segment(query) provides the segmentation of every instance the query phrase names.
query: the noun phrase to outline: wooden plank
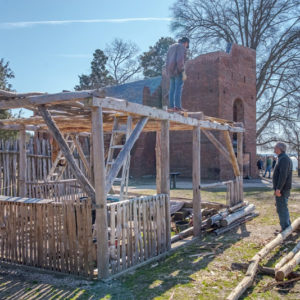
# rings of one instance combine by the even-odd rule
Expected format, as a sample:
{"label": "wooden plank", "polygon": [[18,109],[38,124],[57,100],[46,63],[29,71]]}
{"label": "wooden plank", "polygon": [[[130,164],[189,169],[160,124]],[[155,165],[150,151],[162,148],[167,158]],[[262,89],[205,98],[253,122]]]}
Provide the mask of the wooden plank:
{"label": "wooden plank", "polygon": [[[94,203],[95,199],[95,190],[90,183],[83,173],[77,165],[73,156],[69,148],[60,131],[53,120],[47,109],[43,106],[39,106],[38,108],[40,113],[43,117],[49,129],[53,136],[59,144],[60,148],[64,155],[68,163],[72,170],[74,175],[77,179],[85,191],[91,198]],[[93,134],[95,129],[93,125]],[[92,115],[95,112],[93,111]]]}
{"label": "wooden plank", "polygon": [[19,146],[20,150],[19,157],[19,194],[21,197],[25,197],[26,195],[26,170],[27,166],[26,151],[26,132],[24,126],[20,131]]}
{"label": "wooden plank", "polygon": [[106,182],[105,175],[104,145],[103,126],[102,109],[99,107],[92,107],[92,122],[93,152],[94,172],[94,176],[96,196],[96,215],[97,237],[97,256],[98,276],[99,280],[101,278],[106,279],[109,275],[109,265],[108,242],[107,208],[107,194],[105,191]]}
{"label": "wooden plank", "polygon": [[225,131],[223,132],[224,136],[226,145],[230,155],[231,163],[232,164],[235,176],[240,176],[240,172],[236,156],[235,155],[231,140],[230,135],[228,131]]}
{"label": "wooden plank", "polygon": [[145,117],[139,121],[126,142],[123,147],[119,154],[112,165],[110,170],[106,177],[106,188],[105,190],[108,194],[112,186],[114,180],[118,174],[129,154],[136,141],[140,135],[142,131],[148,120],[148,119],[149,118]]}
{"label": "wooden plank", "polygon": [[201,235],[201,224],[202,220],[201,213],[201,196],[200,189],[201,175],[200,152],[200,127],[198,126],[193,129],[193,182],[193,225],[194,229],[193,232],[195,237]]}
{"label": "wooden plank", "polygon": [[161,193],[168,195],[168,196],[165,203],[165,217],[166,231],[165,230],[166,237],[166,241],[167,249],[168,251],[171,247],[171,231],[170,208],[170,201],[169,203],[170,187],[169,175],[170,171],[169,160],[170,155],[169,146],[169,121],[161,121],[161,189],[160,187]]}

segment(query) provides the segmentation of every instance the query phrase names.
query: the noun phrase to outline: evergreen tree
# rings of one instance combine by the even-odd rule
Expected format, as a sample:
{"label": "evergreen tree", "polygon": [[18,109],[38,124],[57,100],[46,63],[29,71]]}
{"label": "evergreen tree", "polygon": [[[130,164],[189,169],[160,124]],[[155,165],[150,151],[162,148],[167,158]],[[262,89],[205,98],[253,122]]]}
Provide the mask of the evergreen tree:
{"label": "evergreen tree", "polygon": [[[4,90],[9,91],[11,90],[12,86],[9,82],[9,79],[11,79],[15,77],[13,72],[10,68],[9,66],[9,62],[5,62],[3,58],[1,58],[0,61],[0,89]],[[17,135],[17,131],[0,130],[0,139],[6,139],[11,137],[15,137]],[[12,117],[11,111],[7,110],[0,110],[0,119],[7,119]]]}
{"label": "evergreen tree", "polygon": [[75,86],[75,90],[96,89],[111,85],[115,83],[113,78],[110,74],[109,76],[109,71],[107,70],[106,65],[108,58],[101,49],[96,49],[93,55],[93,59],[91,63],[91,74],[89,75],[84,75],[86,74],[79,75],[79,85]]}
{"label": "evergreen tree", "polygon": [[176,42],[175,41],[174,39],[170,37],[161,37],[156,43],[154,46],[150,46],[148,51],[143,53],[140,57],[141,67],[142,65],[143,71],[143,75],[146,77],[151,77],[160,76],[162,73],[163,66],[165,65],[166,56],[170,45]]}

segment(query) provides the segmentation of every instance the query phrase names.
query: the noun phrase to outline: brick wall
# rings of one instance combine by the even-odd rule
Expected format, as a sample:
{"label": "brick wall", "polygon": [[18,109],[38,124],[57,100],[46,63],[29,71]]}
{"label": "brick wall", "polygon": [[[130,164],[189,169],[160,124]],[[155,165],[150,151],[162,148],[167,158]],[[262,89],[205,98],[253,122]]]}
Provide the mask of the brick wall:
{"label": "brick wall", "polygon": [[[187,62],[186,67],[187,79],[184,84],[182,98],[182,106],[190,111],[202,111],[206,115],[230,120],[234,118],[233,112],[234,102],[238,100],[238,120],[233,121],[243,121],[246,131],[244,138],[244,146],[245,160],[250,159],[250,166],[245,166],[245,174],[256,178],[256,147],[255,143],[256,137],[256,94],[255,51],[238,45],[233,45],[230,53],[221,52],[214,52],[201,55],[194,59]],[[201,138],[201,177],[209,179],[233,179],[233,171],[231,166],[202,133]],[[192,176],[192,132],[170,132],[170,170],[180,172],[184,176]],[[155,175],[155,133],[143,133],[137,142],[132,152],[131,167],[130,175],[138,177],[144,175]],[[161,107],[168,104],[168,90],[169,80],[164,72],[161,84],[152,94],[146,85],[143,91],[143,104],[151,106]],[[223,142],[223,133],[212,131],[216,138]]]}

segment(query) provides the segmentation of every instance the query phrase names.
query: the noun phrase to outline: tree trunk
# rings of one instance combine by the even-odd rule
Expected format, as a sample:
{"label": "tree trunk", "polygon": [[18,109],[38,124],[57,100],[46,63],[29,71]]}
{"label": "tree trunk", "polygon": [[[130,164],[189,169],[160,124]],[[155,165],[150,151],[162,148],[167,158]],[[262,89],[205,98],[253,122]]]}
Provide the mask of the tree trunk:
{"label": "tree trunk", "polygon": [[255,206],[252,204],[249,205],[244,207],[238,211],[229,215],[222,220],[221,221],[221,225],[224,227],[229,225],[235,221],[251,213],[255,210]]}
{"label": "tree trunk", "polygon": [[275,277],[277,281],[283,281],[285,277],[290,274],[295,267],[300,263],[300,242],[299,242],[294,249],[285,256],[275,267]]}
{"label": "tree trunk", "polygon": [[245,277],[231,293],[227,298],[227,300],[236,300],[245,292],[247,288],[251,286],[254,280],[257,271],[259,266],[259,262],[273,249],[280,244],[296,229],[300,226],[300,218],[298,218],[287,228],[274,239],[269,243],[254,256],[251,261],[247,271]]}

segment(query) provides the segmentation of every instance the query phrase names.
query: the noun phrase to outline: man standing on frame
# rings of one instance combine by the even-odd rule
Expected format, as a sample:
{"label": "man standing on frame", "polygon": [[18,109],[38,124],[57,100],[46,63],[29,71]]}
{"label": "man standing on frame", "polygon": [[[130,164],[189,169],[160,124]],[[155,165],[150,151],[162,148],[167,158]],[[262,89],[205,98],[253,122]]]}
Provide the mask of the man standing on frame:
{"label": "man standing on frame", "polygon": [[166,64],[166,68],[167,74],[170,78],[169,99],[169,106],[171,111],[184,111],[181,104],[181,99],[183,84],[186,77],[184,70],[184,66],[186,58],[186,52],[189,47],[189,40],[187,37],[183,37],[176,43],[170,46],[167,55]]}
{"label": "man standing on frame", "polygon": [[288,207],[288,199],[290,195],[290,191],[292,187],[292,162],[286,153],[286,145],[280,142],[275,145],[274,151],[278,157],[278,161],[275,167],[273,175],[273,185],[277,211],[279,218],[282,232],[284,230],[291,225]]}

